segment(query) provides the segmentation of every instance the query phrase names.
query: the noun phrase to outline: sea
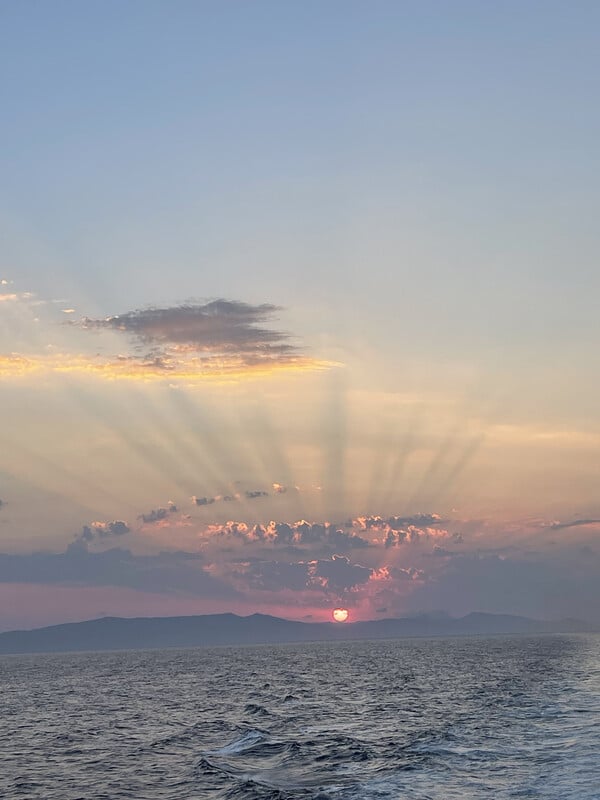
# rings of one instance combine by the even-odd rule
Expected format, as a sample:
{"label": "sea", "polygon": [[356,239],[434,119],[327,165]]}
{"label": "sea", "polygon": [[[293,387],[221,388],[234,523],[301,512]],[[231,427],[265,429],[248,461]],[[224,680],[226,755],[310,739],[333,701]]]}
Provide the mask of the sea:
{"label": "sea", "polygon": [[428,639],[227,647],[201,649],[0,656],[0,797],[6,800],[217,800],[386,800],[390,798],[425,800],[536,798],[559,800],[600,799],[600,636],[567,635],[561,636]]}

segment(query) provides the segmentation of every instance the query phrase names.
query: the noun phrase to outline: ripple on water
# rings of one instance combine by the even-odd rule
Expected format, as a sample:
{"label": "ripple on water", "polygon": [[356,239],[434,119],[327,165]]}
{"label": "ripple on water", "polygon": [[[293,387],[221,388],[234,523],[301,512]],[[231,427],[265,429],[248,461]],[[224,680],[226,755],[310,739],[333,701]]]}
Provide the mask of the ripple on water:
{"label": "ripple on water", "polygon": [[0,658],[0,676],[3,688],[0,721],[0,796],[16,800],[184,800],[188,798],[262,800],[427,800],[535,798],[539,800],[599,800],[597,756],[600,727],[600,637],[557,636],[553,637],[432,640],[145,652],[8,657]]}

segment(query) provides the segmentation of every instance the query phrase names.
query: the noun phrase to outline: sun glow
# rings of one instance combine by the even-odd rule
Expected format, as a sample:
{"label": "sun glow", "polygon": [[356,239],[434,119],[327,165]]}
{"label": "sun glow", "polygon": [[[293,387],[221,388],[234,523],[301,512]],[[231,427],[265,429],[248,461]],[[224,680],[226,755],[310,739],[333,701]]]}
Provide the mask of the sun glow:
{"label": "sun glow", "polygon": [[347,609],[343,608],[335,608],[332,613],[333,617],[336,622],[344,622],[347,620],[349,613]]}

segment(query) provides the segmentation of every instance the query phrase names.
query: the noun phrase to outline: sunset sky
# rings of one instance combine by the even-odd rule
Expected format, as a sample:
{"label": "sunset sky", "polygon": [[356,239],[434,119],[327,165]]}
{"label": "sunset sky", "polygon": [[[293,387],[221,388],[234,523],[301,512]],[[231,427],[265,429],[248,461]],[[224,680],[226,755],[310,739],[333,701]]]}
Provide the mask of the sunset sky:
{"label": "sunset sky", "polygon": [[1,159],[0,338],[0,630],[96,617],[258,611],[296,619],[330,620],[333,607],[348,607],[351,620],[430,612],[484,611],[600,621],[600,267],[600,105],[599,3],[593,2],[312,2],[97,2],[9,0],[0,7]]}

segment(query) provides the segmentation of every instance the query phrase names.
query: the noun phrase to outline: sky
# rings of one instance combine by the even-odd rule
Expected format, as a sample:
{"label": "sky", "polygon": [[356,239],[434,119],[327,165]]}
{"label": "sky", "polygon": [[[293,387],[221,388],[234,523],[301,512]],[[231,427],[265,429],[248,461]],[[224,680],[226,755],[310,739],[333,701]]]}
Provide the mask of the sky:
{"label": "sky", "polygon": [[99,617],[259,611],[294,619],[325,621],[339,605],[355,620],[440,611],[454,615],[480,611],[600,622],[600,372],[596,366],[600,339],[597,207],[600,199],[599,6],[594,2],[299,2],[98,2],[7,0],[0,5],[0,214],[2,237],[0,257],[0,630]]}

